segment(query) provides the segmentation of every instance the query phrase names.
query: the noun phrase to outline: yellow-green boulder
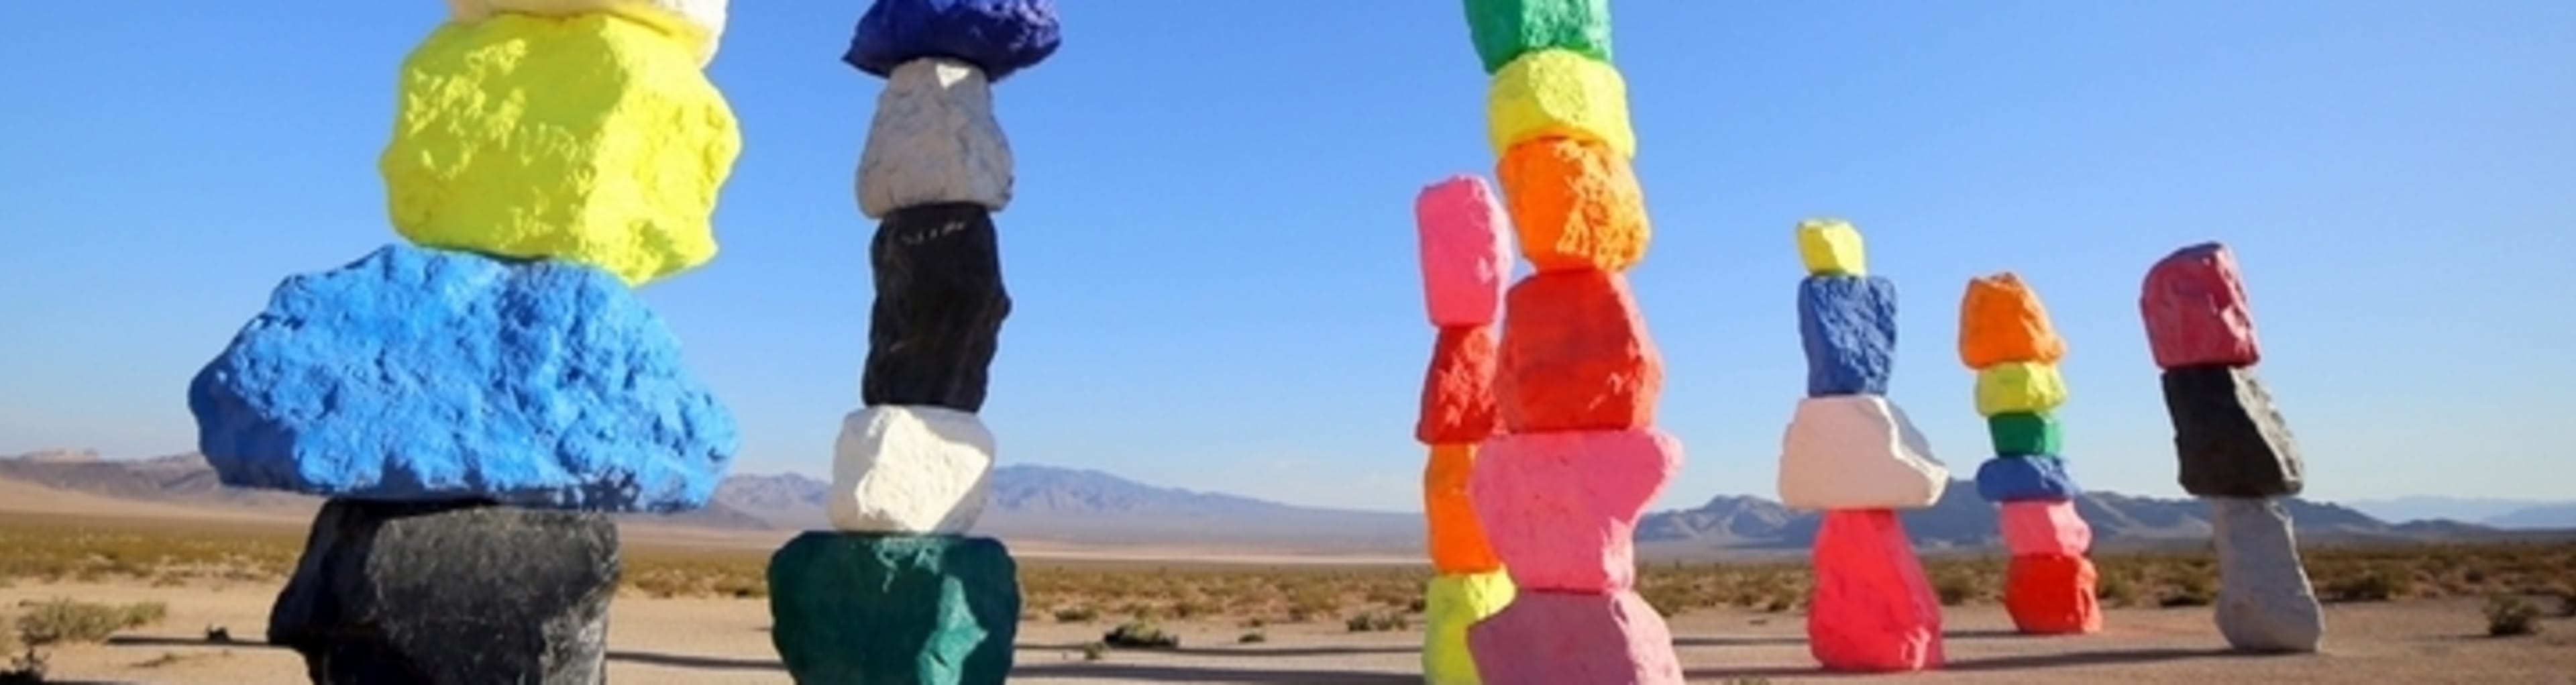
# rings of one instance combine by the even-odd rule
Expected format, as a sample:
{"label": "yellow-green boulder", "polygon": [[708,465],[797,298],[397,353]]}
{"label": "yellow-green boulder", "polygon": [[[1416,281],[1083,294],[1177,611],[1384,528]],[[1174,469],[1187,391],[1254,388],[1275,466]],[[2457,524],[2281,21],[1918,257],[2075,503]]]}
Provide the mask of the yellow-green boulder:
{"label": "yellow-green boulder", "polygon": [[1635,156],[1638,142],[1631,124],[1624,79],[1613,65],[1566,49],[1547,49],[1523,53],[1490,78],[1488,93],[1488,133],[1494,154],[1501,158],[1513,147],[1538,139],[1558,137],[1600,142],[1625,160]]}
{"label": "yellow-green boulder", "polygon": [[1481,681],[1467,643],[1467,630],[1477,622],[1502,610],[1514,597],[1516,589],[1504,570],[1496,570],[1482,573],[1437,575],[1428,585],[1425,601],[1425,642],[1422,654],[1424,680],[1427,685],[1479,685]]}
{"label": "yellow-green boulder", "polygon": [[1988,366],[1978,371],[1975,386],[1976,407],[1981,415],[1989,417],[2014,413],[2047,413],[2063,404],[2069,392],[2055,364],[2036,362],[2009,362]]}
{"label": "yellow-green boulder", "polygon": [[525,258],[556,258],[596,265],[636,285],[704,264],[717,254],[710,221],[718,194],[741,148],[739,129],[726,101],[699,68],[698,46],[622,15],[602,13],[555,18],[503,12],[480,22],[443,24],[403,62],[395,135],[380,157],[391,219],[399,234],[419,245]]}
{"label": "yellow-green boulder", "polygon": [[1828,218],[1816,218],[1800,221],[1796,228],[1796,237],[1803,264],[1811,275],[1820,276],[1840,275],[1851,276],[1867,275],[1866,258],[1863,239],[1854,226],[1844,220]]}

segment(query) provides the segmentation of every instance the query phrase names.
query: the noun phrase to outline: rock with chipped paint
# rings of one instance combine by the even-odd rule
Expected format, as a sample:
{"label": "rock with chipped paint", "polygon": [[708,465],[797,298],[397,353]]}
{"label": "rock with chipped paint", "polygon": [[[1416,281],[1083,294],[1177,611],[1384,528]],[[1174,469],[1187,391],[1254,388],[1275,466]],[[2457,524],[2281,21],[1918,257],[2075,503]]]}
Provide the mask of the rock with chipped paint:
{"label": "rock with chipped paint", "polygon": [[2300,559],[2290,515],[2277,499],[2213,497],[2205,499],[2210,506],[2213,541],[2219,557],[2220,586],[2215,605],[2215,622],[2224,639],[2237,651],[2267,653],[2313,653],[2320,649],[2325,629],[2322,610]]}
{"label": "rock with chipped paint", "polygon": [[970,64],[952,59],[933,57],[906,62],[892,71],[880,93],[858,167],[856,189],[863,215],[879,219],[900,208],[927,204],[970,203],[998,213],[1010,203],[1014,185],[1014,162],[1011,148],[994,112],[991,88],[982,72]]}

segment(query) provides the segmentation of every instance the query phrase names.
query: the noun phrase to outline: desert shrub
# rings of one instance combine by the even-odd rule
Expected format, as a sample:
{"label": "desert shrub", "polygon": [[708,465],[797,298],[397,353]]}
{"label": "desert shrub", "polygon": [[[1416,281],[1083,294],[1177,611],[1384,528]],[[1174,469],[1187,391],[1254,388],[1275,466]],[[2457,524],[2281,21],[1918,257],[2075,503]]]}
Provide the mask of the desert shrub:
{"label": "desert shrub", "polygon": [[1346,628],[1351,632],[1370,632],[1406,630],[1410,625],[1402,614],[1386,611],[1364,611],[1346,618]]}
{"label": "desert shrub", "polygon": [[2567,618],[2576,618],[2576,590],[2562,592],[2560,599],[2559,616]]}
{"label": "desert shrub", "polygon": [[1089,606],[1075,606],[1056,609],[1052,614],[1056,621],[1063,623],[1084,623],[1096,620],[1099,616],[1098,610]]}
{"label": "desert shrub", "polygon": [[1250,644],[1263,643],[1267,642],[1266,632],[1256,629],[1242,634],[1238,639],[1238,644]]}
{"label": "desert shrub", "polygon": [[2134,606],[2139,604],[2143,598],[2143,590],[2140,584],[2127,574],[2119,573],[2102,573],[2097,577],[2096,596],[2106,604],[2117,607]]}
{"label": "desert shrub", "polygon": [[1952,572],[1939,575],[1933,582],[1933,589],[1940,603],[1945,606],[1958,606],[1971,600],[1983,597],[1985,593],[1984,584],[1978,576],[1965,572]]}
{"label": "desert shrub", "polygon": [[144,626],[159,622],[166,616],[167,606],[160,602],[145,602],[122,606],[74,601],[65,597],[34,604],[26,614],[17,618],[16,625],[19,640],[28,648],[39,648],[60,644],[101,642],[119,630]]}
{"label": "desert shrub", "polygon": [[1177,649],[1180,644],[1179,636],[1168,632],[1152,621],[1134,620],[1120,624],[1104,634],[1101,642],[1111,647],[1130,649]]}
{"label": "desert shrub", "polygon": [[2216,580],[2211,575],[2194,572],[2187,572],[2172,583],[2171,587],[2159,597],[2158,606],[2166,608],[2206,606],[2214,603],[2216,592]]}
{"label": "desert shrub", "polygon": [[1658,584],[1639,587],[1639,595],[1660,615],[1668,618],[1686,612],[1694,602],[1695,597],[1688,587],[1681,587],[1670,584]]}
{"label": "desert shrub", "polygon": [[2538,607],[2516,596],[2505,594],[2499,594],[2490,598],[2484,610],[2490,636],[2500,637],[2530,635],[2539,633],[2541,612]]}
{"label": "desert shrub", "polygon": [[2324,599],[2335,602],[2385,602],[2404,597],[2411,589],[2411,578],[2382,569],[2375,569],[2336,579],[2326,584]]}
{"label": "desert shrub", "polygon": [[1109,646],[1104,642],[1095,641],[1083,645],[1081,650],[1085,661],[1100,661],[1104,659]]}

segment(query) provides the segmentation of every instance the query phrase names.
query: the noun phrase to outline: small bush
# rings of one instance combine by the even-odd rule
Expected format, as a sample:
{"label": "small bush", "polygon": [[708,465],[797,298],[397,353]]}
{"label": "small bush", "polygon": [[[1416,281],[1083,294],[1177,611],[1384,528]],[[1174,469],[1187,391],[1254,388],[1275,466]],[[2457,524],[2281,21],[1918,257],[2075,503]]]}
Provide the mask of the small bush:
{"label": "small bush", "polygon": [[2538,607],[2516,596],[2501,594],[2491,597],[2484,610],[2488,625],[2488,635],[2497,637],[2520,636],[2537,634],[2541,627],[2539,621],[2541,613]]}
{"label": "small bush", "polygon": [[1103,660],[1109,648],[1106,643],[1096,641],[1082,645],[1083,660],[1095,662]]}
{"label": "small bush", "polygon": [[2116,607],[2137,606],[2143,599],[2143,590],[2140,584],[2124,574],[2116,574],[2104,573],[2097,577],[2096,596],[2106,604]]}
{"label": "small bush", "polygon": [[16,620],[18,639],[28,648],[48,647],[56,644],[101,642],[117,631],[154,624],[166,617],[167,605],[160,602],[145,602],[121,606],[75,601],[65,597],[34,604],[29,612]]}
{"label": "small bush", "polygon": [[2324,594],[2327,601],[2340,602],[2385,602],[2401,598],[2411,590],[2411,580],[2384,570],[2375,569],[2354,576],[2338,579],[2327,584]]}
{"label": "small bush", "polygon": [[1111,647],[1127,649],[1177,649],[1180,644],[1179,636],[1169,633],[1151,621],[1137,620],[1120,624],[1103,635],[1101,642]]}
{"label": "small bush", "polygon": [[1981,598],[1985,593],[1984,585],[1977,576],[1967,573],[1951,573],[1941,575],[1934,582],[1934,591],[1940,603],[1945,606],[1958,606],[1974,599]]}
{"label": "small bush", "polygon": [[2173,587],[2159,597],[2158,606],[2166,608],[2207,606],[2214,603],[2216,592],[2215,581],[2210,575],[2199,573],[2189,573],[2174,583]]}
{"label": "small bush", "polygon": [[1252,630],[1241,635],[1238,639],[1238,644],[1250,644],[1263,643],[1267,642],[1266,632],[1259,630]]}
{"label": "small bush", "polygon": [[1350,633],[1406,630],[1409,626],[1404,616],[1393,612],[1367,611],[1352,616],[1346,619],[1346,626]]}
{"label": "small bush", "polygon": [[1097,620],[1099,613],[1098,609],[1088,606],[1075,606],[1058,609],[1052,613],[1055,620],[1061,623],[1085,623]]}

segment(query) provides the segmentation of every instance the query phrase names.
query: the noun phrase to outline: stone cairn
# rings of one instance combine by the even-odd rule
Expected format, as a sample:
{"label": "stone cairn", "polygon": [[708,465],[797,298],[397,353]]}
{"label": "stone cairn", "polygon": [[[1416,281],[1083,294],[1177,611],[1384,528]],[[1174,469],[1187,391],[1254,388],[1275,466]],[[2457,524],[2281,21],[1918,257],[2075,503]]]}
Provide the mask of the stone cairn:
{"label": "stone cairn", "polygon": [[1473,43],[1489,75],[1489,141],[1499,158],[1496,175],[1521,252],[1536,272],[1509,287],[1494,380],[1500,434],[1486,440],[1474,459],[1469,488],[1473,505],[1516,590],[1507,607],[1469,628],[1469,644],[1478,672],[1490,683],[1559,685],[1682,682],[1666,623],[1635,591],[1634,522],[1683,464],[1681,444],[1652,425],[1663,378],[1661,360],[1623,274],[1643,257],[1651,233],[1642,193],[1631,164],[1636,147],[1622,76],[1611,63],[1608,0],[1469,0],[1466,5]]}
{"label": "stone cairn", "polygon": [[741,144],[729,106],[702,72],[722,33],[725,4],[450,0],[451,14],[402,63],[393,138],[379,157],[392,225],[404,239],[335,270],[286,278],[266,305],[192,381],[188,396],[202,451],[225,484],[325,496],[297,569],[273,606],[266,637],[303,655],[312,683],[380,685],[603,682],[605,623],[621,564],[611,512],[680,512],[705,505],[738,445],[733,418],[684,367],[672,332],[630,289],[707,263],[717,252],[709,217]]}
{"label": "stone cairn", "polygon": [[1496,326],[1502,314],[1505,280],[1513,267],[1507,216],[1488,185],[1479,176],[1461,175],[1441,180],[1420,192],[1415,208],[1427,309],[1438,334],[1422,391],[1415,437],[1431,449],[1422,479],[1429,555],[1437,574],[1426,589],[1426,629],[1422,660],[1426,684],[1472,685],[1480,682],[1467,640],[1469,627],[1502,609],[1515,590],[1490,544],[1468,492],[1476,448],[1498,431],[1493,383],[1497,352]]}
{"label": "stone cairn", "polygon": [[993,110],[991,84],[1046,60],[1061,42],[1054,4],[1047,0],[879,0],[864,11],[843,61],[885,81],[858,166],[856,190],[861,214],[880,221],[870,246],[875,296],[860,392],[864,407],[847,415],[835,448],[828,516],[836,531],[807,531],[776,552],[768,564],[774,644],[795,681],[807,683],[1002,683],[1008,678],[1021,601],[1014,562],[1001,541],[968,535],[986,504],[996,441],[979,419],[1000,328],[1012,307],[1002,279],[993,214],[1004,208],[1012,196],[1013,158]]}
{"label": "stone cairn", "polygon": [[1832,219],[1809,219],[1796,226],[1796,240],[1808,274],[1798,289],[1799,332],[1808,366],[1806,398],[1800,401],[1785,434],[1778,470],[1778,494],[1785,506],[1824,511],[1812,552],[1816,578],[1807,620],[1810,652],[1828,671],[1895,672],[1937,668],[1944,662],[1940,610],[1896,511],[1927,507],[1941,499],[1950,473],[1900,407],[1885,397],[1892,374],[1897,338],[1897,292],[1891,280],[1867,274],[1862,237],[1850,223]]}
{"label": "stone cairn", "polygon": [[2221,583],[2215,610],[2216,627],[2235,650],[2253,652],[2313,652],[2319,650],[2324,630],[2322,612],[2298,555],[2291,517],[2277,498],[2296,495],[2303,489],[2303,466],[2293,437],[2253,369],[2261,357],[2246,298],[2232,254],[2220,243],[2188,245],[2157,262],[2145,276],[2140,305],[2154,359],[2162,370],[2162,390],[2174,430],[2182,488],[2209,503]]}
{"label": "stone cairn", "polygon": [[2019,631],[2028,634],[2076,634],[2097,632],[2103,626],[2096,596],[2097,570],[2086,557],[2093,533],[2078,513],[2072,500],[2079,491],[2064,464],[2061,425],[2052,412],[2066,400],[2066,388],[2056,367],[2066,351],[2039,298],[2016,274],[2005,272],[1970,280],[1961,307],[1959,352],[1962,362],[1976,372],[1976,409],[1986,420],[1996,456],[1979,467],[1976,482],[1980,497],[1999,506],[2000,530],[2010,554],[2003,600]]}

